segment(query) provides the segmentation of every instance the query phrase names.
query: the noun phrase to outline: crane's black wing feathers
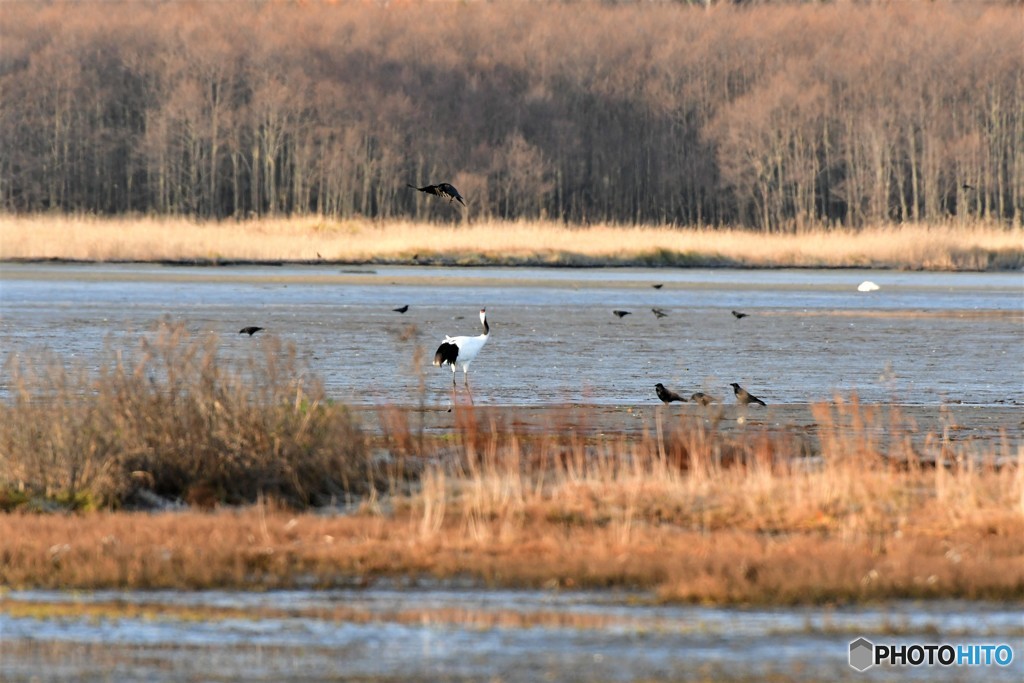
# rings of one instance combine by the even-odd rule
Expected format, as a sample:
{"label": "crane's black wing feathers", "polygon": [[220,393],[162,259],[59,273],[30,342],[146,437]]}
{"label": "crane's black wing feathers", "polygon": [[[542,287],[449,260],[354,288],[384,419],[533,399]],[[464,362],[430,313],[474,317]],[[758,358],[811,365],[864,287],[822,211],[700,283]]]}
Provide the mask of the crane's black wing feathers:
{"label": "crane's black wing feathers", "polygon": [[438,348],[435,354],[433,364],[438,367],[448,364],[454,366],[457,361],[459,349],[457,345],[447,342],[443,342]]}

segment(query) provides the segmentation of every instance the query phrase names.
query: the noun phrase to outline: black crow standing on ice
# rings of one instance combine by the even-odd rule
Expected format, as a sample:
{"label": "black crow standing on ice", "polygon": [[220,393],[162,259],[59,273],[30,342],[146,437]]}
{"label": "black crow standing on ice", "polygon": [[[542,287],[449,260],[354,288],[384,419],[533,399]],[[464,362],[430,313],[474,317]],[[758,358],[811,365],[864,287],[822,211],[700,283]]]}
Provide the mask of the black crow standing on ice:
{"label": "black crow standing on ice", "polygon": [[661,383],[657,383],[655,386],[655,390],[658,397],[666,405],[674,401],[686,402],[686,399],[675,392],[668,389]]}

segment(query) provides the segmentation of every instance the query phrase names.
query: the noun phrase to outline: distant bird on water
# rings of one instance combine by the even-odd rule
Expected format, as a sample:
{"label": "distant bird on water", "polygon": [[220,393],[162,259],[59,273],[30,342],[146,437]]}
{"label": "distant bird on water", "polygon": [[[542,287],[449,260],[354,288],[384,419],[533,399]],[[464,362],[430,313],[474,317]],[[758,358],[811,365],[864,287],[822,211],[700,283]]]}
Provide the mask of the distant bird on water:
{"label": "distant bird on water", "polygon": [[666,405],[674,401],[686,402],[686,399],[675,392],[668,389],[661,383],[657,383],[655,386],[655,390],[658,398]]}
{"label": "distant bird on water", "polygon": [[407,312],[409,308],[409,305],[404,305],[393,309],[391,309],[395,312],[399,312],[397,313],[403,314]]}
{"label": "distant bird on water", "polygon": [[652,308],[651,310],[653,314],[654,314],[656,318],[662,318],[667,316],[667,313],[663,310],[659,308]]}
{"label": "distant bird on water", "polygon": [[754,403],[764,406],[765,402],[751,394],[737,383],[731,383],[738,404],[743,405],[747,405]]}
{"label": "distant bird on water", "polygon": [[864,281],[858,285],[857,290],[861,292],[868,292],[877,291],[881,288],[877,284],[871,281]]}
{"label": "distant bird on water", "polygon": [[465,207],[465,203],[462,196],[454,186],[448,183],[442,183],[435,185],[430,185],[422,187],[418,187],[407,183],[408,187],[412,188],[425,193],[435,195],[447,200],[450,202],[457,201]]}
{"label": "distant bird on water", "polygon": [[255,326],[249,326],[242,328],[239,332],[239,334],[247,334],[250,336],[264,329],[263,327]]}
{"label": "distant bird on water", "polygon": [[696,392],[691,395],[690,400],[703,406],[707,406],[714,402],[718,402],[718,399],[702,392]]}
{"label": "distant bird on water", "polygon": [[632,313],[630,311],[620,310],[612,310],[613,314],[618,317],[622,318],[627,315],[629,315]]}
{"label": "distant bird on water", "polygon": [[657,284],[651,284],[652,288],[657,289],[661,289],[663,286],[662,282]]}
{"label": "distant bird on water", "polygon": [[748,314],[734,310],[731,312],[734,317],[738,319],[741,319],[745,317],[748,317],[749,314]]}
{"label": "distant bird on water", "polygon": [[480,319],[484,329],[484,334],[477,336],[459,336],[455,337],[447,336],[436,351],[433,362],[434,366],[441,367],[446,364],[450,365],[453,373],[453,388],[455,384],[455,375],[457,368],[461,366],[464,373],[464,383],[468,388],[468,370],[469,366],[489,339],[489,327],[486,316],[486,308],[480,310]]}

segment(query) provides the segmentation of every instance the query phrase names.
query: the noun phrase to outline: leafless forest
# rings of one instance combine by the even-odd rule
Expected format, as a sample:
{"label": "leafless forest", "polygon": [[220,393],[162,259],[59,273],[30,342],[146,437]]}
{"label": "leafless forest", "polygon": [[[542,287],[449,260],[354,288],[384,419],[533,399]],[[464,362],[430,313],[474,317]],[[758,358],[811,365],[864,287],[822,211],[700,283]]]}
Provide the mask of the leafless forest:
{"label": "leafless forest", "polygon": [[737,7],[724,4],[550,2],[487,3],[5,2],[0,15],[0,199],[5,210],[156,214],[211,218],[298,214],[455,220],[460,211],[405,185],[452,181],[467,199],[470,218],[553,218],[580,224],[593,221],[728,225],[783,232],[807,226],[978,218],[1020,225],[1024,210],[1024,14],[1019,4],[1003,2],[779,3]]}

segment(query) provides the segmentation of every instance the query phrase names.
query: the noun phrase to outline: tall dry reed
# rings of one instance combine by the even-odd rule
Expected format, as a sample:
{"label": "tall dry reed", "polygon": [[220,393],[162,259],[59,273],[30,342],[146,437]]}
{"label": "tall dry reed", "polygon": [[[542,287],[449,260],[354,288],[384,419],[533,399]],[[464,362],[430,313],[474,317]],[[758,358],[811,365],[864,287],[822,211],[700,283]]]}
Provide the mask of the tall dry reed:
{"label": "tall dry reed", "polygon": [[510,424],[481,423],[470,408],[461,407],[457,446],[427,470],[432,484],[409,501],[437,529],[440,510],[449,522],[477,530],[484,522],[515,526],[538,516],[567,525],[665,523],[707,532],[734,529],[785,533],[810,530],[854,536],[895,531],[912,513],[928,509],[941,500],[946,506],[939,518],[921,517],[920,523],[952,524],[979,511],[1024,516],[1024,448],[1011,461],[1004,458],[999,444],[964,443],[935,438],[921,446],[911,442],[908,421],[896,407],[864,406],[854,397],[816,405],[814,436],[797,435],[789,430],[720,432],[713,418],[684,415],[636,438],[568,430],[545,434],[517,433]]}
{"label": "tall dry reed", "polygon": [[847,267],[952,270],[1016,269],[1024,265],[1024,232],[981,221],[967,225],[909,225],[848,230],[812,229],[797,235],[755,233],[745,230],[666,226],[591,225],[584,227],[549,221],[480,221],[458,227],[411,221],[329,220],[313,217],[236,222],[205,222],[164,218],[104,219],[89,217],[0,215],[0,259],[65,259],[95,261],[263,261],[350,262],[391,261],[443,264],[652,265],[775,267]]}
{"label": "tall dry reed", "polygon": [[349,495],[360,495],[376,483],[361,429],[345,406],[327,404],[321,386],[300,369],[293,349],[268,336],[260,353],[234,364],[220,356],[217,336],[191,337],[181,324],[162,324],[132,352],[110,350],[95,374],[71,367],[55,357],[47,360],[10,357],[5,368],[11,397],[0,405],[0,489],[67,500],[73,504],[116,507],[134,502],[140,490],[168,499],[189,501],[200,505],[252,503],[262,494],[298,505],[324,504]]}

